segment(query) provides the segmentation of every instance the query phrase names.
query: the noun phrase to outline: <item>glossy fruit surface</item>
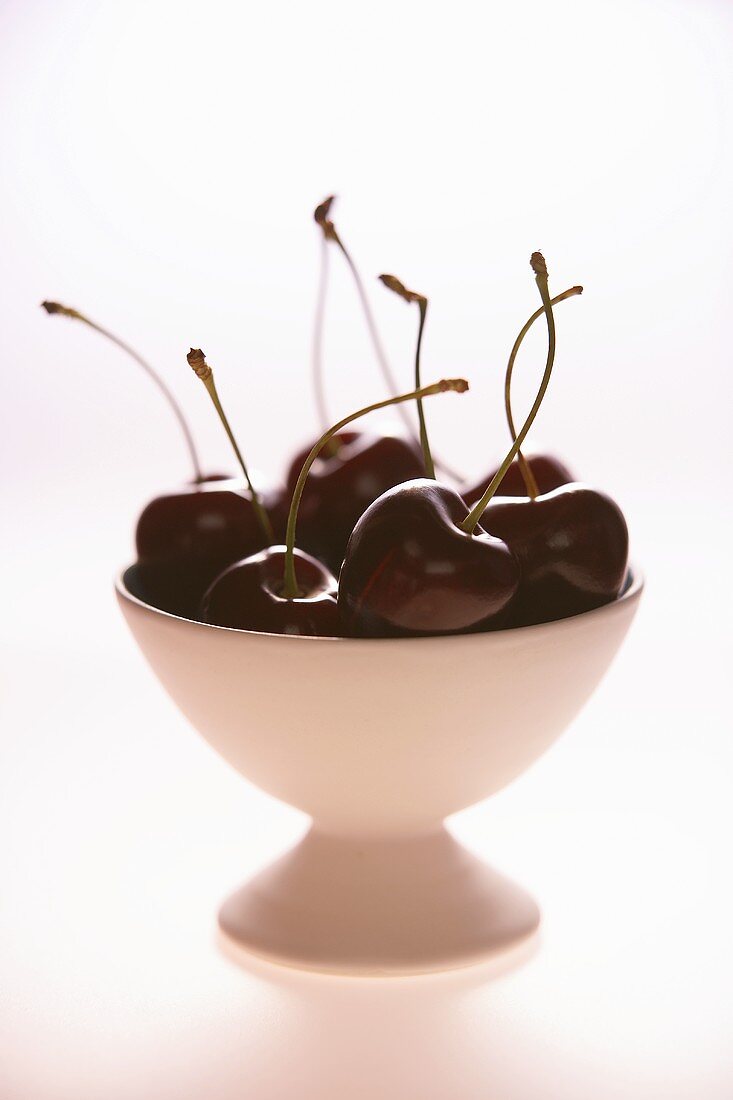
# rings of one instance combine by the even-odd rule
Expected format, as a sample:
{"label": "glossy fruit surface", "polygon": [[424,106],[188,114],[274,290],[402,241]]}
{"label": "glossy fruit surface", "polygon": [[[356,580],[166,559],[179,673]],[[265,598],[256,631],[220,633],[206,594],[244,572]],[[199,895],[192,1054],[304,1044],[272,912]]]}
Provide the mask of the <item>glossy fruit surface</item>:
{"label": "glossy fruit surface", "polygon": [[[325,567],[313,557],[297,549],[294,553],[297,577],[302,596],[288,600],[282,595],[285,558],[285,546],[272,546],[232,565],[217,578],[206,593],[201,604],[200,616],[203,621],[214,625],[267,633],[314,636],[338,636],[342,634],[336,596],[337,588],[335,579]],[[282,676],[288,676],[285,668]]]}
{"label": "glossy fruit surface", "polygon": [[[298,514],[297,545],[324,561],[337,576],[344,557],[347,543],[357,521],[369,505],[388,489],[403,482],[424,476],[423,458],[418,445],[399,436],[345,431],[338,435],[339,446],[335,453],[322,452],[313,465],[304,490]],[[309,451],[304,449],[292,462],[287,479],[287,487],[291,493]]]}
{"label": "glossy fruit surface", "polygon": [[154,498],[144,509],[138,520],[135,539],[141,579],[149,603],[170,613],[194,619],[203,594],[216,576],[228,565],[262,547],[266,541],[249,496],[239,479],[224,480],[215,475],[204,481],[183,486],[177,491]]}
{"label": "glossy fruit surface", "polygon": [[504,624],[519,583],[519,563],[504,543],[479,529],[471,536],[458,527],[470,511],[461,496],[454,490],[429,479],[417,479],[389,490],[370,506],[358,522],[349,542],[339,581],[339,605],[347,634],[376,637],[442,634],[495,628]]}
{"label": "glossy fruit surface", "polygon": [[[525,456],[535,477],[540,494],[547,493],[574,480],[573,474],[561,460],[550,454],[542,453],[530,454]],[[506,497],[527,497],[527,490],[518,461],[516,458],[511,464],[500,484],[497,494]],[[479,482],[467,489],[462,489],[462,495],[468,504],[472,505],[478,501],[491,481],[498,468],[497,466]]]}
{"label": "glossy fruit surface", "polygon": [[520,561],[522,573],[520,588],[511,611],[510,625],[525,625],[556,620],[601,606],[617,598],[626,580],[628,564],[628,534],[626,522],[617,504],[606,494],[578,483],[571,483],[534,499],[494,497],[482,517],[482,526],[505,542]]}

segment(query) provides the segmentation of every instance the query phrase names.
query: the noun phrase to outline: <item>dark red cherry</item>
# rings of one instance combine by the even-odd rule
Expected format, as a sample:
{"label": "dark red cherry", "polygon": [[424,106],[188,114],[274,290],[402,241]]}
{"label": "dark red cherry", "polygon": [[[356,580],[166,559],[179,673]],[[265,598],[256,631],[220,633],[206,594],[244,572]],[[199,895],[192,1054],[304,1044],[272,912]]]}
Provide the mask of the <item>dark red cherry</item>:
{"label": "dark red cherry", "polygon": [[614,501],[604,493],[578,483],[571,483],[535,498],[493,498],[481,519],[482,526],[507,544],[519,560],[522,571],[520,588],[511,610],[511,625],[524,625],[555,620],[595,608],[610,602],[620,594],[627,574],[628,562],[628,530],[623,514]]}
{"label": "dark red cherry", "polygon": [[294,554],[300,596],[287,599],[283,594],[286,550],[284,546],[272,546],[230,566],[213,583],[203,598],[200,615],[203,621],[215,625],[268,633],[314,636],[338,636],[342,634],[336,597],[337,587],[335,579],[323,565],[314,558],[296,548]]}
{"label": "dark red cherry", "polygon": [[218,574],[230,564],[264,546],[266,541],[248,493],[239,479],[222,480],[217,477],[190,484],[174,492],[156,497],[144,509],[137,522],[136,539],[140,581],[144,600],[165,611],[190,618],[195,618],[203,594]]}
{"label": "dark red cherry", "polygon": [[478,528],[470,535],[459,528],[470,511],[461,496],[454,490],[431,480],[417,479],[390,489],[371,505],[358,522],[349,541],[339,581],[339,606],[347,634],[374,637],[444,634],[496,628],[504,623],[519,584],[519,564],[505,543]]}
{"label": "dark red cherry", "polygon": [[339,432],[361,417],[389,406],[448,392],[465,393],[469,384],[463,379],[443,379],[438,382],[367,406],[344,418],[324,433],[308,454],[300,470],[293,492],[288,516],[285,545],[272,547],[239,563],[219,578],[205,598],[202,611],[207,621],[262,631],[332,636],[342,634],[335,579],[318,561],[295,546],[300,506],[309,475],[322,450]]}
{"label": "dark red cherry", "polygon": [[[540,453],[530,454],[525,456],[534,475],[540,494],[547,493],[574,480],[572,473],[561,460],[550,454]],[[518,460],[516,458],[510,465],[497,490],[497,494],[506,497],[527,497],[527,491]],[[480,499],[486,487],[492,480],[499,467],[495,467],[491,472],[474,485],[467,489],[462,489],[462,495],[468,504],[472,505]]]}
{"label": "dark red cherry", "polygon": [[[324,449],[312,466],[301,500],[298,517],[298,545],[323,561],[338,575],[349,538],[357,521],[370,504],[388,489],[403,482],[424,476],[424,466],[422,454],[417,444],[398,436],[345,431],[338,434],[338,449],[329,453]],[[287,478],[287,487],[292,492],[310,448],[294,457]]]}

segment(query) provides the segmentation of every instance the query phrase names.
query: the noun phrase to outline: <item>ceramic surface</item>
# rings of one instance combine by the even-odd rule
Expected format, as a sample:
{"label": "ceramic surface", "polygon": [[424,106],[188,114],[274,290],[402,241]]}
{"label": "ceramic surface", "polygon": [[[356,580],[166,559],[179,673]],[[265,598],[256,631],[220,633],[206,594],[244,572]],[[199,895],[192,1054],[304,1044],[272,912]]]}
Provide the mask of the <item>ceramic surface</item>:
{"label": "ceramic surface", "polygon": [[635,614],[643,586],[638,572],[620,599],[602,608],[553,623],[476,635],[410,639],[323,639],[260,634],[200,624],[163,613],[135,598],[135,566],[118,578],[117,595],[129,627],[157,677],[181,711],[225,760],[262,789],[311,815],[314,828],[294,850],[229,899],[219,916],[222,930],[241,945],[278,961],[319,969],[361,973],[412,972],[465,964],[533,932],[540,914],[529,897],[468,854],[445,832],[442,822],[448,816],[498,791],[532,764],[552,744],[585,703],[613,659]]}

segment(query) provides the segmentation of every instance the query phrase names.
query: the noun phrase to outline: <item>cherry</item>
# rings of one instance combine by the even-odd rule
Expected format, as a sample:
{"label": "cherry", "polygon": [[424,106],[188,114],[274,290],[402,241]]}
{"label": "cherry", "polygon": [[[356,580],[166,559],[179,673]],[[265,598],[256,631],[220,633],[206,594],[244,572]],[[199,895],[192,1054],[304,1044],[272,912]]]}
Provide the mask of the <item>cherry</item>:
{"label": "cherry", "polygon": [[135,537],[139,568],[140,594],[151,604],[171,613],[189,617],[195,614],[202,594],[222,568],[265,543],[243,482],[224,474],[203,474],[190,428],[178,402],[161,376],[134,348],[78,311],[55,302],[47,301],[41,304],[46,312],[79,321],[116,345],[140,366],[158,388],[171,408],[181,428],[193,468],[193,480],[176,490],[156,497],[146,505],[138,520]]}
{"label": "cherry", "polygon": [[268,633],[315,636],[338,636],[342,633],[336,598],[337,586],[335,578],[318,560],[296,548],[294,552],[299,582],[303,596],[287,598],[282,592],[286,553],[285,546],[271,546],[232,565],[221,574],[205,594],[201,606],[202,621],[221,626]]}
{"label": "cherry", "polygon": [[[539,493],[545,493],[573,481],[573,475],[567,466],[557,457],[547,453],[532,453],[524,458],[530,469]],[[526,482],[518,459],[515,459],[508,468],[499,486],[498,493],[504,497],[523,497],[527,495]],[[486,478],[466,489],[461,490],[463,498],[470,504],[476,503],[483,494],[487,481],[493,480],[497,467]]]}
{"label": "cherry", "polygon": [[547,288],[546,264],[540,253],[534,253],[531,259],[547,316],[550,345],[543,380],[533,406],[518,436],[480,501],[470,511],[459,493],[426,479],[399,486],[376,500],[357,523],[348,545],[339,581],[339,605],[347,632],[360,636],[383,636],[451,633],[494,628],[505,625],[520,584],[520,564],[510,547],[478,525],[481,516],[521,446],[537,414],[548,385],[555,354],[554,318]]}
{"label": "cherry", "polygon": [[[325,447],[314,463],[303,493],[299,514],[299,542],[302,548],[321,559],[338,575],[349,537],[357,521],[369,505],[382,493],[396,484],[421,476],[423,472],[423,462],[419,447],[397,435],[378,435],[361,432],[341,432],[335,438],[339,447],[329,453]],[[309,452],[297,454],[289,471],[286,484],[290,493],[294,490],[298,475]]]}
{"label": "cherry", "polygon": [[339,580],[338,602],[346,631],[353,636],[379,637],[457,633],[502,626],[519,584],[519,564],[506,544],[477,527],[469,534],[460,528],[469,510],[458,492],[431,479],[417,479],[389,490],[369,507],[357,524],[348,545]]}
{"label": "cherry", "polygon": [[511,625],[525,625],[550,621],[596,608],[614,600],[621,592],[627,573],[629,540],[626,522],[618,505],[604,493],[578,483],[571,483],[534,498],[494,498],[482,515],[481,525],[508,544],[523,568],[520,589],[511,611]]}
{"label": "cherry", "polygon": [[293,493],[288,519],[285,546],[272,546],[235,564],[218,577],[204,597],[201,609],[203,622],[265,632],[330,636],[341,634],[335,577],[318,561],[295,547],[299,505],[309,473],[319,454],[331,439],[359,417],[390,405],[450,390],[464,392],[468,384],[462,379],[442,381],[431,386],[373,404],[343,419],[323,434],[311,450],[303,465]]}
{"label": "cherry", "polygon": [[267,543],[249,495],[239,479],[225,479],[192,484],[155,498],[145,507],[138,520],[135,537],[139,569],[141,596],[147,602],[169,613],[195,619],[202,595],[217,575],[229,564],[263,546]]}
{"label": "cherry", "polygon": [[220,418],[242,471],[244,481],[218,481],[195,484],[176,493],[157,498],[146,507],[138,522],[136,537],[142,591],[147,601],[171,613],[191,618],[195,617],[203,594],[221,571],[237,560],[265,547],[273,540],[273,532],[268,512],[251,482],[248,471],[219,399],[212,371],[200,349],[191,349],[187,357],[191,367],[204,384]]}
{"label": "cherry", "polygon": [[[472,515],[483,527],[504,540],[517,557],[522,567],[520,588],[511,610],[511,625],[525,625],[555,620],[596,608],[618,597],[626,578],[628,555],[628,531],[622,511],[606,494],[577,483],[564,484],[545,493],[537,493],[536,469],[522,471],[527,481],[527,496],[511,498],[491,497],[505,475],[501,467],[486,492],[473,508]],[[555,341],[554,323],[544,264],[536,262],[535,269],[548,323],[548,365],[553,361]],[[518,454],[525,430],[517,438],[510,410],[509,425]],[[532,320],[520,332],[510,364]],[[510,368],[507,373],[506,403],[509,408]],[[543,386],[549,378],[546,370]]]}

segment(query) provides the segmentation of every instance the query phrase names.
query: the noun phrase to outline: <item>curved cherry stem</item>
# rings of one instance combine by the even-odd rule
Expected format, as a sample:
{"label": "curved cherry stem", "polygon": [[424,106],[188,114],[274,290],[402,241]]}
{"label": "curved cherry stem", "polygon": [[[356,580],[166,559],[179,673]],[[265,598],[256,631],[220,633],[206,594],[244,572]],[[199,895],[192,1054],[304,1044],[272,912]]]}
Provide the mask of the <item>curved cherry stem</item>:
{"label": "curved cherry stem", "polygon": [[76,310],[51,301],[43,301],[42,306],[49,315],[58,314],[81,322],[107,339],[123,351],[135,361],[151,379],[161,392],[171,408],[181,428],[194,470],[195,482],[200,483],[204,480],[197,451],[189,425],[177,400],[168,386],[155,369],[131,346],[111,332]]}
{"label": "curved cherry stem", "polygon": [[326,431],[312,448],[303,465],[294,489],[287,522],[283,596],[288,599],[295,599],[301,595],[296,576],[294,552],[298,509],[309,472],[321,450],[335,434],[357,419],[369,413],[391,406],[444,392],[464,393],[469,388],[467,380],[459,379],[445,379],[425,387],[371,404],[339,421]]}
{"label": "curved cherry stem", "polygon": [[554,362],[556,343],[555,325],[551,299],[549,293],[546,263],[541,253],[533,253],[530,261],[533,268],[547,321],[548,335],[548,347],[545,371],[534,403],[520,431],[514,440],[513,444],[480,500],[476,503],[460,526],[467,534],[473,534],[489,502],[496,492],[511,463],[518,452],[532,425],[541,405],[548,387]]}
{"label": "curved cherry stem", "polygon": [[[519,333],[513,347],[508,361],[505,378],[504,398],[506,418],[513,442],[517,436],[511,408],[511,387],[513,371],[517,355],[524,339],[532,326],[545,312],[544,305],[529,318]],[[520,449],[517,453],[517,459],[521,474],[529,497],[534,500],[539,494],[539,488],[530,464]],[[550,300],[553,306],[573,296],[582,294],[583,286],[573,286]]]}
{"label": "curved cherry stem", "polygon": [[268,514],[262,503],[249,475],[246,465],[219,398],[213,375],[212,368],[207,364],[204,353],[199,349],[191,348],[187,356],[187,360],[194,372],[204,384],[224,428],[241,469],[250,494],[253,506],[267,543],[271,544],[274,537],[273,527]]}
{"label": "curved cherry stem", "polygon": [[[369,304],[363,282],[352,260],[338,237],[337,242],[345,256],[354,276],[376,353],[388,391],[394,396],[398,391],[398,386],[382,348],[377,328]],[[430,467],[429,477],[434,478],[436,465],[445,473],[457,481],[463,480],[463,476],[439,458],[434,461],[429,447],[421,401],[417,402],[419,425],[419,442],[424,455],[428,452],[428,458],[426,462],[426,470]],[[418,339],[415,387],[420,388],[419,373],[419,362],[420,346],[427,308],[427,299],[425,299],[425,306],[421,308],[421,319]],[[414,429],[407,413],[401,407],[398,411],[412,440],[416,440]]]}

